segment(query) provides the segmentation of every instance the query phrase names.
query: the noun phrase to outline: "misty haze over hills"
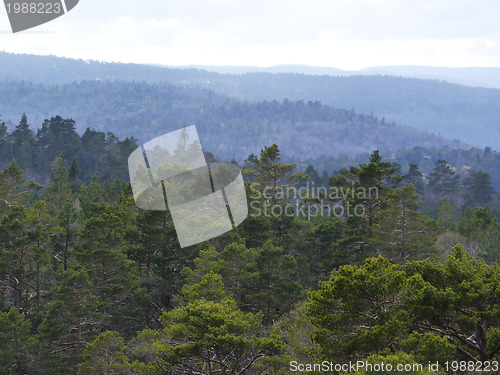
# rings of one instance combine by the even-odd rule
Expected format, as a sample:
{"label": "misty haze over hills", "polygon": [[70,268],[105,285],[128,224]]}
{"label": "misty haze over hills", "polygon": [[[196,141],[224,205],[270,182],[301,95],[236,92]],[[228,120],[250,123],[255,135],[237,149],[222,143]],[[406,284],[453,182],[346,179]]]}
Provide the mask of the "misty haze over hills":
{"label": "misty haze over hills", "polygon": [[455,68],[423,66],[383,66],[371,67],[359,70],[345,70],[328,67],[319,67],[303,65],[280,65],[268,67],[234,66],[221,66],[189,65],[184,68],[193,68],[226,74],[239,74],[265,72],[266,73],[289,73],[315,75],[348,76],[365,75],[384,75],[397,76],[409,78],[414,78],[440,80],[467,86],[476,87],[493,88],[500,89],[500,68],[492,67],[477,67]]}
{"label": "misty haze over hills", "polygon": [[[376,117],[383,123],[393,123],[414,128],[425,133],[440,135],[449,139],[476,146],[500,149],[500,89],[471,87],[434,79],[403,78],[397,75],[419,75],[460,77],[462,81],[490,81],[494,84],[500,74],[500,68],[456,68],[392,67],[367,69],[360,72],[344,72],[338,69],[297,66],[292,65],[273,67],[261,72],[262,68],[208,67],[204,70],[193,67],[177,68],[77,60],[48,56],[23,55],[0,52],[0,83],[1,98],[0,103],[0,114],[3,120],[16,124],[23,112],[31,110],[30,120],[35,128],[47,117],[57,114],[67,117],[74,116],[79,125],[114,131],[119,135],[134,135],[142,139],[161,131],[162,105],[172,105],[183,113],[176,112],[174,119],[178,126],[189,125],[176,121],[180,119],[196,119],[204,121],[188,103],[165,92],[173,91],[169,85],[191,89],[191,98],[207,95],[201,89],[221,96],[217,101],[248,101],[254,103],[290,100],[291,101],[318,102],[336,109],[354,110],[357,115]],[[78,84],[85,82],[85,95],[103,98],[97,109],[89,106],[92,102],[78,96]],[[118,86],[111,87],[89,83],[113,81],[129,82],[123,93],[116,90]],[[353,139],[342,145],[342,150],[364,148]],[[307,116],[300,114],[303,131],[307,131]],[[52,99],[51,92],[65,99],[59,102]],[[408,146],[402,144],[392,143],[394,149]],[[322,152],[339,152],[338,149],[327,148]],[[265,125],[259,137],[266,138]],[[266,113],[265,118],[275,118],[274,114]],[[44,84],[37,86],[30,91],[30,84]],[[65,92],[78,97],[64,97]],[[156,130],[146,129],[152,123]],[[237,118],[236,114],[230,112],[230,118]],[[375,134],[366,134],[366,138],[375,137]],[[128,124],[132,124],[134,128],[124,129]],[[396,75],[377,75],[390,72]],[[141,134],[133,134],[136,128]],[[45,108],[40,108],[39,103],[43,103]],[[141,81],[148,84],[138,86]],[[112,129],[105,128],[112,123]],[[161,114],[152,117],[151,113]],[[217,115],[211,122],[218,120]]]}

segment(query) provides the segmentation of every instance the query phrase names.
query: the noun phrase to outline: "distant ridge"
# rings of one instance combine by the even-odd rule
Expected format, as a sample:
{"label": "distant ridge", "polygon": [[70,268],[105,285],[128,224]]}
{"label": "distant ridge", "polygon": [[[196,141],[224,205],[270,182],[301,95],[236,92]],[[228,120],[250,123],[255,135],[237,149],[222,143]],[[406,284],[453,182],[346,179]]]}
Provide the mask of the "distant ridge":
{"label": "distant ridge", "polygon": [[[408,126],[419,130],[480,147],[492,147],[500,150],[500,89],[464,86],[439,79],[444,74],[451,76],[459,75],[461,80],[469,82],[482,78],[494,84],[500,68],[439,68],[417,67],[384,67],[355,72],[340,73],[338,69],[306,67],[297,64],[266,68],[204,67],[222,72],[204,70],[199,67],[170,67],[77,60],[50,56],[37,56],[0,52],[0,81],[40,83],[48,85],[100,81],[146,82],[153,85],[161,82],[184,87],[207,89],[212,92],[245,101],[258,102],[290,99],[290,101],[319,102],[337,108],[352,109],[358,114],[377,117],[386,121]],[[401,77],[408,74],[432,76],[433,80]],[[0,114],[13,113],[1,107],[7,104],[0,101]],[[245,69],[252,69],[257,71],[245,73]],[[19,113],[14,116],[14,122],[20,117]],[[395,75],[388,75],[393,70]]]}
{"label": "distant ridge", "polygon": [[345,70],[328,67],[319,67],[303,65],[280,65],[268,67],[236,66],[219,66],[189,65],[182,68],[192,68],[225,74],[235,74],[256,73],[260,72],[269,73],[289,73],[315,75],[346,76],[367,75],[386,75],[399,77],[440,80],[452,83],[473,87],[495,88],[500,90],[500,67],[474,67],[456,68],[424,66],[383,66],[371,67],[359,70]]}
{"label": "distant ridge", "polygon": [[57,115],[75,120],[77,131],[82,135],[87,127],[105,132],[110,131],[122,139],[132,136],[142,142],[195,123],[205,149],[224,160],[243,160],[251,153],[258,154],[264,146],[277,143],[284,155],[297,158],[314,158],[323,154],[334,155],[344,154],[354,156],[378,149],[394,152],[401,148],[411,149],[416,146],[440,148],[445,147],[457,149],[469,148],[466,144],[427,132],[404,126],[400,126],[375,117],[358,114],[353,111],[335,108],[311,101],[275,101],[249,102],[227,97],[205,89],[176,86],[165,83],[154,84],[112,81],[88,81],[61,85],[47,85],[18,82],[0,83],[0,113],[11,129],[18,123],[22,114],[26,114],[33,130],[40,128],[42,120]]}

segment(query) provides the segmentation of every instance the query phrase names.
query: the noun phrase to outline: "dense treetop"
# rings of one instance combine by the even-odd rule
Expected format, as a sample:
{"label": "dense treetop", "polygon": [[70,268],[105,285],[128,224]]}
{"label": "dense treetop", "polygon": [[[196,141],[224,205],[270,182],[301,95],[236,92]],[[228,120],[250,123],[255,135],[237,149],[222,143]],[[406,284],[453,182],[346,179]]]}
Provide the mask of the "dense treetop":
{"label": "dense treetop", "polygon": [[[312,166],[299,174],[296,165],[283,162],[277,144],[264,147],[259,157],[252,155],[242,164],[248,192],[250,215],[240,226],[217,238],[186,248],[180,248],[169,211],[144,211],[135,206],[129,183],[119,179],[99,181],[98,176],[83,184],[76,164],[59,154],[52,165],[52,180],[45,186],[27,180],[16,162],[10,162],[0,172],[0,312],[0,370],[7,374],[236,374],[290,374],[290,361],[305,363],[360,361],[423,365],[439,362],[443,375],[446,361],[467,360],[474,366],[499,366],[499,292],[500,226],[494,210],[496,195],[486,172],[473,172],[463,179],[440,158],[425,179],[416,164],[404,175],[398,164],[384,159],[377,150],[365,162],[321,176]],[[46,123],[47,138],[74,133],[73,122],[56,117]],[[27,129],[24,116],[14,133],[20,140]],[[88,131],[104,142],[106,137]],[[120,147],[116,139],[108,147]]]}

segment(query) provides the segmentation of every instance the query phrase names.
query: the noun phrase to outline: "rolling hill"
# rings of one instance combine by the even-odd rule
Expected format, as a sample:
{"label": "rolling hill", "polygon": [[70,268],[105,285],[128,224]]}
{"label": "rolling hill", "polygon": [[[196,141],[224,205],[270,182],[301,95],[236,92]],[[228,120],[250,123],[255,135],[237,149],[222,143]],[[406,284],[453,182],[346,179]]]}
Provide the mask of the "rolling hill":
{"label": "rolling hill", "polygon": [[[51,85],[87,81],[108,81],[146,82],[153,85],[162,82],[194,88],[207,88],[218,94],[256,102],[288,99],[292,101],[318,101],[336,108],[354,109],[356,113],[371,116],[437,134],[481,147],[489,146],[500,150],[500,89],[469,87],[438,80],[407,78],[390,75],[354,75],[344,76],[259,72],[240,74],[225,74],[192,68],[186,69],[142,65],[107,63],[60,58],[53,56],[40,56],[0,53],[0,81],[21,81]],[[442,70],[440,74],[461,74],[466,81],[471,73],[465,70]],[[485,77],[498,75],[497,70],[482,69],[481,74]],[[409,74],[418,71],[392,67],[396,74]],[[420,73],[428,75],[430,71],[422,68]],[[366,70],[363,74],[374,74],[378,72]],[[3,110],[4,116],[13,112]],[[293,71],[301,67],[287,67]],[[379,73],[388,73],[384,67]],[[278,67],[276,71],[286,69]],[[336,70],[329,70],[333,74]]]}
{"label": "rolling hill", "polygon": [[310,158],[325,154],[337,155],[343,153],[355,155],[376,149],[393,150],[418,146],[464,148],[464,144],[459,142],[373,117],[311,101],[274,101],[248,102],[217,94],[207,89],[193,88],[160,83],[155,84],[111,81],[83,81],[85,82],[60,85],[46,85],[23,82],[0,83],[0,112],[4,121],[9,121],[11,130],[18,122],[25,111],[32,129],[40,128],[43,119],[56,115],[76,120],[77,131],[81,134],[88,127],[101,131],[110,132],[121,138],[133,136],[143,142],[168,132],[193,124],[197,125],[204,148],[224,159],[242,160],[251,153],[258,153],[264,145],[279,144],[283,154],[293,157]]}

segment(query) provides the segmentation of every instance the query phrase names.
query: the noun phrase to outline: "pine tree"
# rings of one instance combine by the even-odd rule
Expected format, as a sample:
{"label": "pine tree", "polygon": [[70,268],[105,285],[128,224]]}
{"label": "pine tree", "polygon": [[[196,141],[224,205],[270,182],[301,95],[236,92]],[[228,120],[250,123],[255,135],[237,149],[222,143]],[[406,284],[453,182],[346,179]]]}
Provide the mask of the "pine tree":
{"label": "pine tree", "polygon": [[119,336],[117,332],[109,331],[105,331],[98,336],[95,340],[86,347],[83,354],[84,362],[79,366],[77,375],[100,374],[127,375],[133,374],[132,370],[132,366],[127,357],[127,348],[122,337]]}
{"label": "pine tree", "polygon": [[8,131],[7,125],[0,119],[0,161],[12,160],[13,156],[13,143],[9,134]]}
{"label": "pine tree", "polygon": [[410,183],[414,185],[417,193],[418,194],[422,196],[424,193],[424,184],[423,175],[421,171],[419,169],[418,165],[414,163],[410,163],[408,173],[403,177],[403,181],[406,183]]}
{"label": "pine tree", "polygon": [[136,331],[144,322],[143,308],[149,303],[149,296],[146,290],[141,287],[135,263],[126,256],[126,243],[124,238],[125,230],[118,207],[101,205],[96,207],[98,214],[86,221],[84,227],[79,236],[78,247],[75,257],[79,263],[87,269],[89,279],[92,284],[92,291],[99,299],[99,311],[107,317],[103,321],[105,329],[114,330],[126,335]]}
{"label": "pine tree", "polygon": [[39,145],[39,149],[43,151],[43,156],[45,160],[52,161],[57,158],[58,155],[63,154],[70,160],[77,155],[78,152],[81,148],[80,138],[75,129],[75,121],[71,119],[64,119],[60,116],[55,116],[43,124],[41,129],[37,134]]}
{"label": "pine tree", "polygon": [[14,307],[5,312],[0,312],[0,372],[3,374],[12,374],[21,375],[34,372],[37,366],[33,363],[36,346],[36,339],[30,335],[31,327],[30,321]]}
{"label": "pine tree", "polygon": [[41,185],[38,184],[31,180],[26,184],[21,169],[13,160],[0,174],[0,218],[5,211],[17,204],[23,203],[28,197],[30,193],[41,188]]}
{"label": "pine tree", "polygon": [[[319,348],[313,348],[316,358],[327,358],[331,361],[344,362],[366,360],[370,363],[393,363],[403,359],[409,363],[426,363],[430,361],[448,361],[451,356],[458,355],[462,358],[460,340],[455,341],[452,337],[462,336],[462,332],[454,331],[455,322],[460,322],[462,314],[455,315],[454,311],[465,309],[468,313],[475,308],[465,302],[465,297],[461,306],[456,304],[451,300],[457,296],[442,285],[453,273],[442,273],[443,266],[434,261],[412,262],[404,266],[398,266],[380,256],[376,258],[367,258],[362,266],[346,265],[334,270],[329,280],[320,284],[320,289],[309,294],[306,310],[314,327],[312,338]],[[454,326],[445,329],[451,333],[443,337],[441,328],[436,327],[435,321],[443,327],[453,321]],[[456,292],[467,294],[468,288],[461,288],[457,286]],[[463,334],[468,332],[465,322]],[[363,369],[362,374],[371,374]],[[480,301],[479,295],[473,294]],[[414,277],[408,278],[408,273]],[[411,374],[418,373],[405,371]]]}
{"label": "pine tree", "polygon": [[[52,283],[50,272],[50,255],[49,251],[50,241],[49,237],[50,231],[54,231],[54,221],[47,212],[46,205],[42,200],[28,209],[18,205],[11,207],[4,217],[0,221],[0,243],[3,249],[0,255],[0,271],[2,275],[0,284],[6,291],[4,295],[5,303],[19,308],[35,317],[40,311],[42,295]],[[39,322],[33,321],[35,325]]]}
{"label": "pine tree", "polygon": [[77,235],[79,227],[78,217],[78,213],[75,207],[70,202],[66,202],[63,207],[58,217],[59,230],[54,237],[54,251],[55,255],[54,258],[58,263],[56,266],[57,269],[62,263],[63,270],[67,271],[70,260],[73,256],[72,251]]}
{"label": "pine tree", "polygon": [[27,213],[25,208],[16,204],[10,208],[0,221],[0,245],[2,249],[0,256],[0,267],[2,289],[7,291],[4,296],[6,304],[20,308],[25,308],[27,291],[26,278],[26,259],[30,250],[29,246],[31,241],[28,235],[28,228]]}
{"label": "pine tree", "polygon": [[407,288],[406,307],[411,317],[411,324],[420,334],[425,333],[445,338],[456,348],[455,355],[461,360],[477,362],[482,362],[495,360],[500,352],[500,348],[496,334],[500,328],[500,310],[499,301],[491,296],[496,296],[500,287],[500,281],[497,275],[500,270],[498,264],[491,266],[486,265],[484,261],[475,259],[461,245],[457,245],[452,250],[445,263],[441,264],[427,260],[408,264],[404,269],[407,279]]}
{"label": "pine tree", "polygon": [[438,224],[446,231],[455,231],[457,226],[455,218],[455,207],[452,202],[447,198],[449,197],[444,197],[441,201],[439,205]]}
{"label": "pine tree", "polygon": [[256,182],[259,183],[260,187],[264,192],[265,198],[269,199],[272,204],[274,205],[278,203],[277,194],[278,193],[279,185],[284,185],[284,177],[291,172],[296,166],[295,164],[286,164],[281,161],[280,153],[278,145],[274,144],[271,146],[265,146],[261,153],[260,159],[256,159],[258,171]]}
{"label": "pine tree", "polygon": [[438,194],[442,199],[447,195],[452,194],[460,190],[460,186],[459,177],[457,173],[449,166],[445,160],[438,160],[436,163],[434,168],[430,175],[428,187],[433,193]]}
{"label": "pine tree", "polygon": [[370,354],[393,348],[395,342],[402,341],[407,334],[403,307],[395,301],[400,301],[404,293],[402,288],[405,278],[404,272],[384,258],[367,258],[362,266],[345,265],[333,271],[329,280],[321,283],[319,289],[308,294],[307,313],[314,325],[313,342],[319,345],[319,353],[321,357],[345,361],[358,360]]}
{"label": "pine tree", "polygon": [[71,186],[73,194],[74,193],[78,191],[80,184],[79,176],[81,172],[81,169],[79,165],[78,161],[75,156],[72,161],[68,172],[69,182]]}
{"label": "pine tree", "polygon": [[344,219],[346,223],[346,234],[334,242],[335,264],[358,263],[373,253],[370,240],[373,236],[373,227],[376,223],[377,212],[381,210],[385,202],[388,198],[389,186],[396,186],[401,182],[402,178],[399,173],[399,165],[383,161],[378,151],[374,151],[371,155],[369,163],[361,164],[357,167],[352,166],[348,169],[342,169],[330,177],[331,192],[333,190],[333,204],[342,203],[344,210]]}
{"label": "pine tree", "polygon": [[28,261],[27,278],[27,287],[34,292],[34,302],[36,307],[35,311],[41,311],[42,298],[53,284],[53,275],[51,271],[51,234],[56,232],[56,222],[48,212],[47,206],[44,201],[38,201],[28,209],[27,215],[28,225],[28,233],[31,242]]}
{"label": "pine tree", "polygon": [[97,205],[105,203],[105,194],[103,188],[98,180],[97,174],[94,174],[90,183],[90,184],[82,186],[81,191],[79,195],[79,199],[81,204],[82,211],[86,218],[90,218],[93,214],[92,209],[92,204]]}
{"label": "pine tree", "polygon": [[302,290],[301,286],[294,278],[297,264],[294,257],[285,254],[282,248],[273,246],[271,241],[267,241],[259,250],[259,254],[256,260],[256,269],[258,273],[253,295],[248,297],[253,299],[254,308],[263,311],[265,322],[270,323],[278,316],[287,311],[289,311],[293,303],[298,300]]}
{"label": "pine tree", "polygon": [[51,185],[46,188],[44,195],[44,200],[46,201],[50,211],[54,215],[58,215],[62,212],[63,208],[68,202],[72,203],[73,197],[72,191],[69,179],[69,174],[65,164],[65,159],[62,153],[57,160],[57,169],[52,170],[53,176],[53,181]]}
{"label": "pine tree", "polygon": [[487,206],[482,207],[467,207],[459,219],[458,229],[461,234],[474,241],[474,243],[478,248],[478,252],[474,255],[486,260],[489,263],[493,263],[500,259],[500,250],[498,245],[500,241],[500,224],[491,208]]}
{"label": "pine tree", "polygon": [[404,262],[410,259],[422,259],[437,253],[437,249],[434,244],[437,236],[437,226],[434,221],[426,218],[417,210],[424,203],[418,200],[419,196],[416,193],[415,188],[412,184],[407,184],[403,188],[391,190],[388,195],[388,200],[384,209],[378,212],[377,217],[378,223],[374,226],[375,230],[374,243],[379,247],[380,251],[390,258],[393,261]]}
{"label": "pine tree", "polygon": [[82,353],[86,344],[95,338],[102,326],[100,322],[102,317],[97,313],[98,299],[91,293],[91,284],[87,271],[80,269],[70,269],[63,273],[61,283],[57,289],[55,299],[50,305],[46,316],[39,329],[42,343],[42,352],[40,358],[40,367],[45,368],[48,374],[75,373],[78,365],[82,360]]}
{"label": "pine tree", "polygon": [[14,141],[14,155],[15,159],[18,163],[23,169],[28,169],[32,168],[33,164],[33,149],[34,133],[30,130],[30,126],[27,120],[26,114],[23,114],[21,118],[20,122],[16,127],[12,134]]}
{"label": "pine tree", "polygon": [[234,243],[224,248],[222,252],[218,252],[214,247],[200,251],[199,257],[194,260],[194,266],[191,268],[187,267],[183,269],[183,274],[187,277],[188,283],[193,284],[200,282],[204,276],[211,272],[215,272],[221,276],[224,283],[225,290],[234,297],[237,302],[240,309],[245,310],[255,310],[252,297],[255,292],[255,286],[258,282],[259,272],[257,269],[256,261],[259,255],[259,250],[255,248],[247,248],[245,245]]}
{"label": "pine tree", "polygon": [[210,272],[198,284],[188,285],[183,289],[180,306],[163,314],[162,319],[163,330],[154,331],[148,330],[141,332],[138,337],[138,343],[132,352],[137,359],[134,363],[134,369],[137,374],[170,373],[181,374],[248,374],[258,362],[281,352],[283,345],[279,336],[268,333],[261,323],[261,314],[244,313],[238,309],[235,301],[225,292],[221,276]]}
{"label": "pine tree", "polygon": [[137,216],[136,222],[137,230],[135,242],[129,249],[129,257],[136,262],[139,277],[147,288],[152,297],[152,302],[148,308],[147,316],[150,321],[157,316],[160,310],[170,306],[173,295],[179,293],[183,283],[182,269],[190,264],[198,252],[198,248],[194,246],[182,249],[179,244],[169,211],[145,211]]}
{"label": "pine tree", "polygon": [[465,205],[469,207],[485,206],[491,202],[495,193],[494,186],[493,188],[491,177],[488,173],[479,171],[470,170],[469,175],[464,181],[464,187],[466,191],[466,200]]}

